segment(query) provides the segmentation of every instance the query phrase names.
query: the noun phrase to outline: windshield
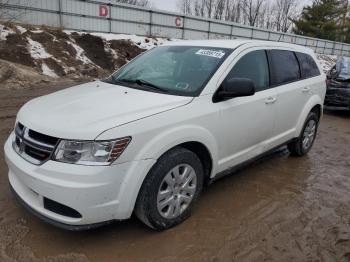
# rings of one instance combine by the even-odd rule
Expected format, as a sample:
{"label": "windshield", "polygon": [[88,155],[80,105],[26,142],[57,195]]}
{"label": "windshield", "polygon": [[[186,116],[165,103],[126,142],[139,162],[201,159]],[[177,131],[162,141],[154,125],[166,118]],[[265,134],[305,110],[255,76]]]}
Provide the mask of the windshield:
{"label": "windshield", "polygon": [[222,63],[232,51],[231,49],[205,47],[183,46],[165,46],[155,48],[143,54],[127,64],[111,76],[107,82],[150,91],[167,93],[176,95],[193,96],[199,95],[202,90],[215,72]]}

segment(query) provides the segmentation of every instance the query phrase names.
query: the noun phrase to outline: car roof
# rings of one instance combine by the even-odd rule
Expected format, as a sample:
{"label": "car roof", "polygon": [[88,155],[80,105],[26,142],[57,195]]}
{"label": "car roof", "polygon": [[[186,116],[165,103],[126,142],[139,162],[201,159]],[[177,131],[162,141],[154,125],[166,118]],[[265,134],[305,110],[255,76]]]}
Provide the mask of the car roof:
{"label": "car roof", "polygon": [[235,39],[231,40],[188,40],[170,41],[164,44],[164,46],[200,46],[204,47],[223,48],[235,49],[240,46],[245,45],[255,46],[274,47],[293,49],[293,50],[308,53],[313,53],[313,51],[309,48],[299,45],[281,42],[271,41],[252,40],[246,39]]}

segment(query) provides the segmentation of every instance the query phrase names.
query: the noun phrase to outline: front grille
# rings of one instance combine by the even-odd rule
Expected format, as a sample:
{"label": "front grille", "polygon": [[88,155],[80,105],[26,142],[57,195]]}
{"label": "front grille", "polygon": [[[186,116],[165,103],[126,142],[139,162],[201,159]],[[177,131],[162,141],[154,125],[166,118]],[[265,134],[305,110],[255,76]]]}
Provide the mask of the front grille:
{"label": "front grille", "polygon": [[22,157],[29,162],[37,165],[41,165],[50,158],[59,139],[54,137],[43,134],[30,129],[26,127],[21,123],[17,123],[15,129],[15,139],[13,145],[15,151]]}
{"label": "front grille", "polygon": [[24,152],[31,157],[40,161],[44,161],[48,159],[49,158],[51,153],[40,150],[37,149],[29,146],[25,146]]}

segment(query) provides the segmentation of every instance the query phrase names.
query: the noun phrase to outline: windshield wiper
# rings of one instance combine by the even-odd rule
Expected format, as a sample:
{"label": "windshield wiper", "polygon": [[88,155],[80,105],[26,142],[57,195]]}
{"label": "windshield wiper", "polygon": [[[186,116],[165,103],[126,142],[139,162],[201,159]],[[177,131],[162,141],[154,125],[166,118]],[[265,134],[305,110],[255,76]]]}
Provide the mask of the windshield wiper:
{"label": "windshield wiper", "polygon": [[150,88],[154,90],[160,91],[164,93],[168,93],[168,90],[167,90],[152,83],[142,79],[130,80],[132,79],[113,79],[117,82],[135,83],[140,86],[145,86]]}

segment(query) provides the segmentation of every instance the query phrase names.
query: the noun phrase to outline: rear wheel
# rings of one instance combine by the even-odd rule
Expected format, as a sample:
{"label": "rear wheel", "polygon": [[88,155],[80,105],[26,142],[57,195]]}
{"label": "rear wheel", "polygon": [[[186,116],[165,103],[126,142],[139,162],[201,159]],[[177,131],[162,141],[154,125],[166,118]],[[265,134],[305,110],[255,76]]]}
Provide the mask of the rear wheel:
{"label": "rear wheel", "polygon": [[319,119],[318,115],[314,112],[310,112],[306,120],[301,133],[299,137],[295,140],[292,142],[288,144],[288,148],[291,153],[291,155],[296,156],[303,156],[308,153],[311,149],[312,147],[317,134],[318,123]]}
{"label": "rear wheel", "polygon": [[198,199],[203,186],[203,168],[200,160],[196,154],[184,148],[178,147],[168,152],[160,158],[147,176],[140,190],[135,208],[135,212],[138,218],[143,222],[154,229],[161,230],[170,228],[182,222],[190,216],[194,202]]}

